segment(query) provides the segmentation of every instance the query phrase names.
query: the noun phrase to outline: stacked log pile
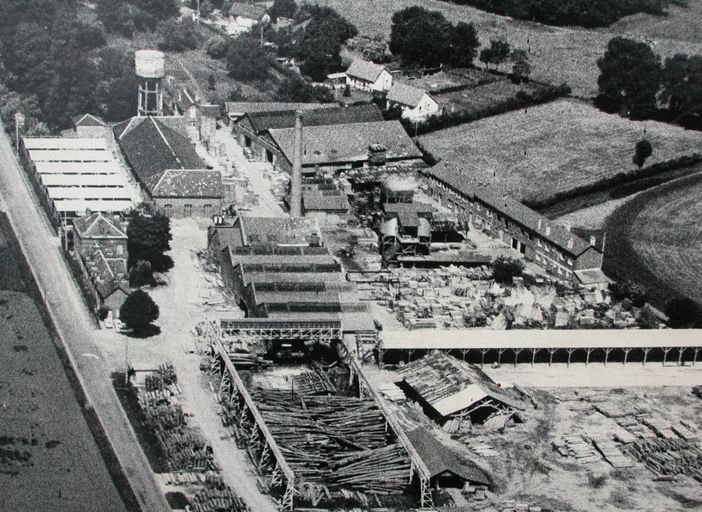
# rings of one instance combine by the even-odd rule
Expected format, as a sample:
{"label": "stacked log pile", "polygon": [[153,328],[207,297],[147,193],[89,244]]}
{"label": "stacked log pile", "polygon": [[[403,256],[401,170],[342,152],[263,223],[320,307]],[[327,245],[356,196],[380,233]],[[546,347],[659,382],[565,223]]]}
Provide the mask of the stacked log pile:
{"label": "stacked log pile", "polygon": [[702,484],[702,449],[686,440],[678,438],[674,439],[658,438],[656,439],[640,440],[627,445],[624,449],[638,461],[643,463],[658,477],[673,477],[677,475],[689,475]]}
{"label": "stacked log pile", "polygon": [[626,468],[633,467],[634,464],[631,458],[622,453],[622,452],[613,440],[603,436],[604,437],[593,437],[592,441],[594,445],[603,456],[605,460],[611,464],[615,468]]}
{"label": "stacked log pile", "polygon": [[600,456],[592,445],[583,435],[577,434],[563,436],[560,440],[553,441],[553,448],[565,457],[570,456],[574,457],[578,462],[585,463],[591,463],[600,460]]}
{"label": "stacked log pile", "polygon": [[336,394],[337,390],[335,386],[317,362],[312,362],[312,371],[308,371],[294,377],[293,382],[293,387],[295,391],[302,395],[325,394]]}
{"label": "stacked log pile", "polygon": [[407,485],[410,468],[409,459],[403,448],[388,438],[385,418],[374,402],[350,397],[303,395],[286,391],[258,390],[253,395],[266,424],[280,447],[287,461],[302,483],[316,483],[338,491],[345,489],[382,495],[401,493]]}

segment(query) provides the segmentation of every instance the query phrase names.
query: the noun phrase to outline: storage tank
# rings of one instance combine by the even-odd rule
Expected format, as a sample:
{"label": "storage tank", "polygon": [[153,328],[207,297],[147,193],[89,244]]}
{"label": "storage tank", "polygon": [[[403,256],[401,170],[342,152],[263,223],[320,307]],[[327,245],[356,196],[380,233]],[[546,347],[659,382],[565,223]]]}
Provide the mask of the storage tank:
{"label": "storage tank", "polygon": [[162,52],[154,50],[140,50],[135,52],[135,68],[139,86],[138,107],[138,116],[158,116],[163,115],[163,99],[162,80],[165,75],[165,56]]}

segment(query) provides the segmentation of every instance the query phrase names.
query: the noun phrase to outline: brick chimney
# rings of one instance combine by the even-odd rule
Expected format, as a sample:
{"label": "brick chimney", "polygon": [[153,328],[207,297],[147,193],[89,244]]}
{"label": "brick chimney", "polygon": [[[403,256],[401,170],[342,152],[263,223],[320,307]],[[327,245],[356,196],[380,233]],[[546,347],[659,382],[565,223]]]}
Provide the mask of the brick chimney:
{"label": "brick chimney", "polygon": [[290,213],[292,217],[301,217],[301,189],[302,145],[302,111],[297,110],[295,114],[294,139],[293,156],[291,180]]}
{"label": "brick chimney", "polygon": [[592,246],[596,246],[596,238],[595,236],[591,236],[590,239],[590,245]]}

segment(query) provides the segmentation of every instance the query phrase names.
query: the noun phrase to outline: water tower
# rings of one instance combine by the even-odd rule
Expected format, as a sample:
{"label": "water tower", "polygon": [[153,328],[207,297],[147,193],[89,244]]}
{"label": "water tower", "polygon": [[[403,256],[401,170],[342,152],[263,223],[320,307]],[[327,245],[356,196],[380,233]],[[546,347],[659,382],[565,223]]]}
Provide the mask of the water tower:
{"label": "water tower", "polygon": [[139,91],[138,102],[138,116],[159,116],[163,114],[163,99],[162,80],[165,75],[165,57],[162,52],[153,50],[140,50],[135,52],[135,65],[138,82]]}

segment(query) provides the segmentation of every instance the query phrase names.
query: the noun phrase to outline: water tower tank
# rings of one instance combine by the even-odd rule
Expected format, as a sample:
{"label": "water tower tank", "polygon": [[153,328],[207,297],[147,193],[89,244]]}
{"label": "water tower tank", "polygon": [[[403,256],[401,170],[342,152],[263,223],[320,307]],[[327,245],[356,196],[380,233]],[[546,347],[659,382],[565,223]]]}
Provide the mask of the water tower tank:
{"label": "water tower tank", "polygon": [[136,75],[141,78],[149,78],[154,79],[163,78],[165,75],[165,57],[162,52],[154,50],[140,50],[135,52],[135,59]]}

